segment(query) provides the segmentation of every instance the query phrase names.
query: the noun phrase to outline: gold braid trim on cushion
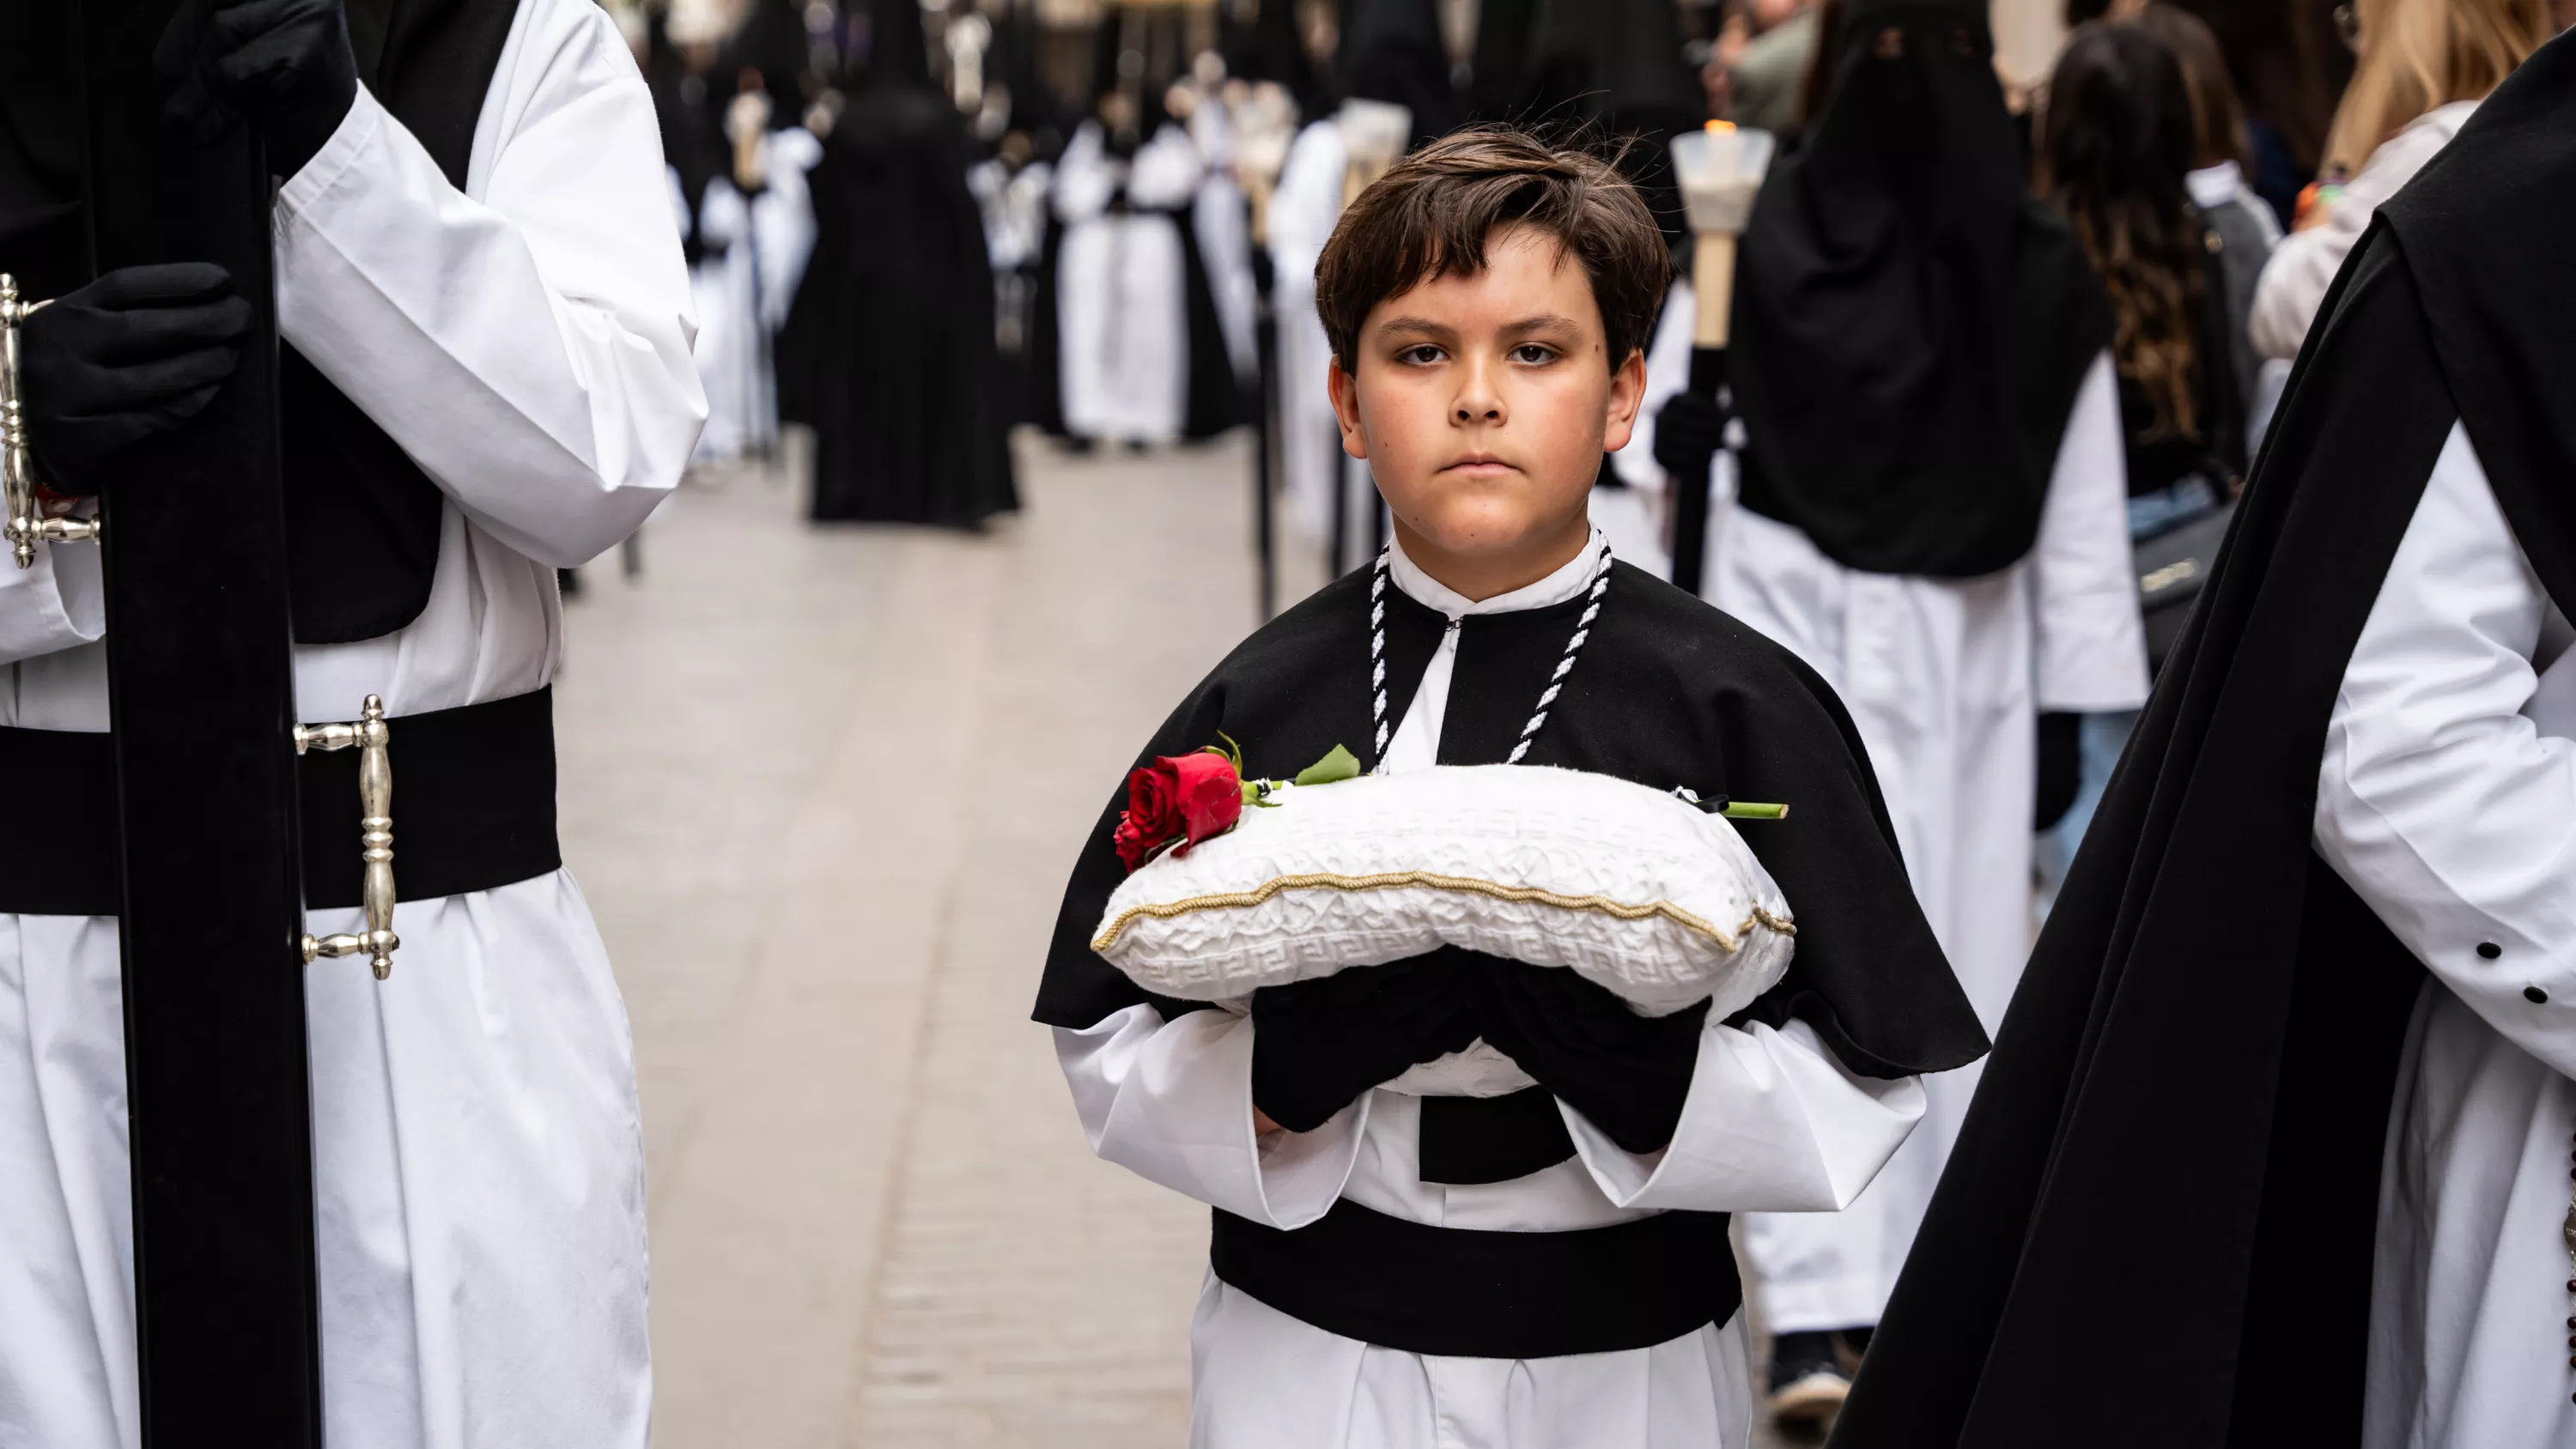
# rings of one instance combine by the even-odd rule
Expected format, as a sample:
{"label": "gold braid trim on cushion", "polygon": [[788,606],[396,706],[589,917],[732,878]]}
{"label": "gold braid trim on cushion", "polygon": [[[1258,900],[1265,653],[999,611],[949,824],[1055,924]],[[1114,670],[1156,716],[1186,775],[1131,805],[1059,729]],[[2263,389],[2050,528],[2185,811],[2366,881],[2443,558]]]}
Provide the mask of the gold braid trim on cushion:
{"label": "gold braid trim on cushion", "polygon": [[1503,901],[1540,904],[1557,909],[1600,912],[1625,921],[1660,916],[1717,941],[1729,954],[1737,950],[1741,936],[1758,924],[1786,937],[1797,934],[1794,921],[1773,915],[1757,905],[1732,934],[1667,901],[1631,905],[1601,895],[1571,896],[1535,887],[1507,886],[1481,879],[1414,870],[1355,876],[1332,873],[1295,874],[1275,878],[1250,891],[1203,895],[1166,903],[1137,905],[1122,912],[1092,940],[1092,950],[1106,952],[1139,916],[1165,920],[1201,911],[1252,908],[1287,890],[1319,889],[1353,892],[1419,887],[1476,894]]}

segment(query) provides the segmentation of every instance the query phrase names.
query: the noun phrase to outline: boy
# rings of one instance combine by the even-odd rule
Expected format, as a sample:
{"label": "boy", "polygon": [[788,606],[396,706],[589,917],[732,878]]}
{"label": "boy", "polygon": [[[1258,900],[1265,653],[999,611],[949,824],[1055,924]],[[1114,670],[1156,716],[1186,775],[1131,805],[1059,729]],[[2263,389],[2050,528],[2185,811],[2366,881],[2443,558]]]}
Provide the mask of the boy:
{"label": "boy", "polygon": [[[1745,1209],[1836,1210],[1863,1188],[1924,1110],[1918,1076],[1976,1059],[1986,1042],[1914,903],[1860,744],[1831,691],[1791,657],[1695,599],[1608,557],[1585,512],[1602,450],[1625,444],[1643,391],[1642,345],[1667,282],[1664,245],[1644,204],[1604,161],[1507,130],[1475,130],[1429,144],[1353,201],[1317,266],[1318,306],[1335,353],[1329,381],[1347,453],[1367,459],[1395,520],[1390,550],[1253,635],[1174,712],[1144,754],[1179,755],[1223,733],[1241,744],[1247,775],[1286,775],[1342,743],[1377,771],[1512,761],[1593,770],[1668,789],[1791,802],[1791,816],[1745,832],[1799,917],[1796,961],[1778,987],[1738,1019],[1642,1018],[1574,974],[1448,951],[1255,994],[1249,1017],[1146,996],[1087,946],[1118,879],[1114,801],[1073,872],[1034,1016],[1051,1026],[1086,1129],[1100,1155],[1216,1207],[1212,1263],[1193,1331],[1195,1446],[1579,1443],[1589,1446],[1743,1445],[1752,1397],[1726,1213]],[[1482,1044],[1538,1084],[1491,1097],[1420,1097],[1381,1088],[1411,1068]]]}

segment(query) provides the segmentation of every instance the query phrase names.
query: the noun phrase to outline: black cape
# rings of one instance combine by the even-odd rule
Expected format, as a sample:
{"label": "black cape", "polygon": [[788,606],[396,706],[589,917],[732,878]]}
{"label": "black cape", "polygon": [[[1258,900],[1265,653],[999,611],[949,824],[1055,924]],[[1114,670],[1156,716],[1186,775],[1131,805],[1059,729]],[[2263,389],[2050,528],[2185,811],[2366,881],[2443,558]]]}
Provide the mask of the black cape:
{"label": "black cape", "polygon": [[779,343],[783,415],[816,429],[813,517],[823,520],[887,521],[969,526],[1019,505],[1007,435],[1005,388],[995,341],[995,292],[978,208],[966,183],[967,143],[953,110],[936,91],[886,83],[853,94],[809,176],[817,229],[815,246]]}
{"label": "black cape", "polygon": [[[1985,1036],[1915,902],[1864,747],[1830,686],[1785,651],[1694,597],[1625,564],[1618,564],[1589,639],[1526,760],[1591,770],[1666,789],[1687,785],[1704,797],[1789,802],[1787,820],[1745,824],[1743,834],[1797,913],[1799,932],[1792,968],[1746,1015],[1777,1026],[1792,1015],[1808,1021],[1849,1070],[1884,1079],[1959,1067],[1984,1052]],[[1250,776],[1287,779],[1340,744],[1370,757],[1369,569],[1330,584],[1247,639],[1176,709],[1137,758],[1185,754],[1227,735],[1239,743]],[[1449,765],[1503,762],[1551,675],[1586,601],[1463,620],[1438,758]],[[1079,1030],[1135,1003],[1152,1002],[1168,1017],[1201,1005],[1151,997],[1089,948],[1109,896],[1125,875],[1110,838],[1126,798],[1122,780],[1080,853],[1064,897],[1034,1013],[1037,1021]],[[1386,593],[1388,715],[1399,719],[1437,648],[1446,619],[1391,587]]]}
{"label": "black cape", "polygon": [[1976,577],[2013,565],[2033,546],[2059,444],[2086,370],[2113,336],[2109,302],[2070,230],[2025,190],[2020,149],[1995,76],[1983,0],[1859,0],[1829,38],[1834,86],[1803,150],[1771,167],[1742,241],[1733,313],[1733,395],[1746,426],[1742,500],[1753,511],[1798,528],[1835,562],[1867,573]]}
{"label": "black cape", "polygon": [[2576,54],[2563,40],[2536,55],[2378,218],[2323,307],[2208,587],[2157,688],[2043,933],[1833,1442],[1840,1449],[1999,1449],[2067,1445],[2175,1449],[2358,1442],[2381,1158],[2400,1047],[2424,969],[2310,847],[2323,736],[2349,657],[2454,422],[2462,425],[2539,577],[2561,607],[2576,603],[2576,420],[2562,387],[2576,365],[2576,320],[2560,278],[2576,225]]}

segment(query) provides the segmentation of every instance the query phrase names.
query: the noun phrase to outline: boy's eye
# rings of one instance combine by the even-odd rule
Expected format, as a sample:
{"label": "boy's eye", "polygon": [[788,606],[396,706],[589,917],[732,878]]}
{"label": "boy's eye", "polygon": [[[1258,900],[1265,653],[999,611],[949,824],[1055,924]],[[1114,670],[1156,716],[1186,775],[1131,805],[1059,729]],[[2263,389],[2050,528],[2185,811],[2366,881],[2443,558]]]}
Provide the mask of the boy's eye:
{"label": "boy's eye", "polygon": [[1511,361],[1528,365],[1541,365],[1554,360],[1557,355],[1555,349],[1539,343],[1524,343],[1512,349],[1508,355]]}
{"label": "boy's eye", "polygon": [[1429,344],[1416,344],[1397,353],[1397,361],[1406,365],[1427,366],[1442,360],[1443,353],[1440,348]]}

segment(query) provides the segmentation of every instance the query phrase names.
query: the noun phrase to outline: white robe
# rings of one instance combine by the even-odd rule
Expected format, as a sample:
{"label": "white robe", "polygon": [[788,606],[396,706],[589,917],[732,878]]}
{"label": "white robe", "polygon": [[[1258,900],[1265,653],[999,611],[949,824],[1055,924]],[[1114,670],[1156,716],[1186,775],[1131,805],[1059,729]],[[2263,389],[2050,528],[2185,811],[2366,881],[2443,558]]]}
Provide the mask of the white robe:
{"label": "white robe", "polygon": [[[1626,488],[1596,488],[1589,507],[1593,523],[1609,537],[1616,552],[1627,561],[1664,579],[1671,576],[1667,475],[1653,453],[1656,417],[1663,406],[1688,385],[1696,320],[1696,296],[1687,277],[1674,282],[1647,349],[1647,374],[1638,417],[1626,447],[1612,454],[1612,466]],[[1732,455],[1722,452],[1713,459],[1709,481],[1711,495],[1705,558],[1716,549],[1735,484]]]}
{"label": "white robe", "polygon": [[[1997,1028],[2030,950],[2036,713],[2045,709],[2090,712],[2134,708],[2146,699],[2148,680],[2125,511],[2125,463],[2113,365],[2107,352],[2090,366],[2063,435],[2033,552],[2012,567],[1983,579],[1951,580],[1864,573],[1834,564],[1799,530],[1740,508],[1729,510],[1709,574],[1716,604],[1796,653],[1832,685],[1852,714],[1879,780],[1920,905],[1989,1034]],[[1928,1120],[1859,1203],[1836,1217],[1753,1215],[1743,1237],[1767,1324],[1784,1332],[1875,1324],[1937,1182],[1980,1071],[1976,1065],[1927,1078]]]}
{"label": "white robe", "polygon": [[1214,307],[1237,380],[1248,388],[1257,374],[1257,331],[1258,288],[1252,264],[1248,199],[1231,172],[1231,150],[1226,111],[1222,100],[1212,95],[1203,98],[1189,120],[1188,134],[1200,153],[1206,175],[1192,202],[1192,214]]}
{"label": "white robe", "polygon": [[[1180,436],[1185,424],[1190,361],[1183,228],[1169,215],[1159,213],[1191,205],[1203,167],[1196,149],[1179,127],[1165,125],[1123,165],[1106,154],[1099,125],[1087,121],[1068,146],[1055,172],[1055,207],[1065,230],[1058,261],[1056,296],[1059,316],[1060,382],[1065,426],[1074,436],[1162,442]],[[1108,211],[1113,195],[1122,184],[1134,211],[1122,216]]]}
{"label": "white robe", "polygon": [[1333,354],[1316,309],[1315,274],[1318,260],[1342,213],[1347,153],[1337,121],[1327,118],[1305,126],[1293,142],[1269,210],[1269,231],[1275,272],[1274,305],[1278,320],[1283,483],[1291,520],[1315,539],[1330,540],[1336,485],[1343,490],[1348,536],[1330,571],[1336,575],[1371,558],[1369,514],[1381,506],[1369,469],[1343,452],[1327,386]]}
{"label": "white robe", "polygon": [[2576,1442],[2576,1372],[2569,1369],[2570,1257],[2563,1237],[2576,1132],[2576,778],[2576,649],[2498,505],[2464,431],[2454,428],[2347,666],[2321,758],[2314,834],[2317,850],[2431,972],[2408,1031],[2390,1115],[2378,1212],[2363,1440],[2364,1449],[2560,1449]]}
{"label": "white robe", "polygon": [[[706,406],[688,356],[692,323],[650,98],[614,23],[587,0],[529,0],[520,6],[479,120],[463,193],[366,93],[321,151],[278,195],[275,237],[282,334],[410,453],[447,495],[430,601],[413,624],[375,641],[295,649],[295,685],[302,719],[345,720],[375,691],[393,713],[399,785],[401,716],[514,695],[545,685],[561,652],[553,569],[595,555],[631,530],[678,479]],[[330,1443],[367,1449],[641,1449],[650,1403],[641,1145],[626,1017],[604,953],[573,878],[561,871],[488,892],[401,904],[395,972],[379,985],[361,961],[322,961],[307,969],[325,1424]],[[0,1446],[131,1449],[139,1442],[117,922],[106,918],[0,916]],[[0,568],[0,723],[96,732],[108,726],[98,551],[57,545],[29,572]],[[358,910],[313,911],[314,932],[359,930]]]}
{"label": "white robe", "polygon": [[783,325],[814,243],[816,227],[805,173],[821,158],[821,142],[800,126],[767,133],[757,142],[768,183],[758,196],[746,200],[728,177],[714,178],[702,199],[696,224],[700,240],[712,250],[691,273],[700,328],[694,352],[709,404],[709,414],[695,453],[700,461],[722,461],[774,446],[779,433],[772,340]]}
{"label": "white robe", "polygon": [[[1251,1221],[1291,1230],[1315,1222],[1340,1198],[1413,1222],[1482,1230],[1567,1231],[1615,1224],[1664,1210],[1835,1209],[1853,1201],[1913,1128],[1925,1104],[1916,1080],[1874,1080],[1847,1073],[1802,1021],[1781,1030],[1707,1023],[1674,1141],[1654,1155],[1627,1154],[1571,1107],[1558,1103],[1579,1155],[1519,1180],[1469,1187],[1423,1183],[1418,1176],[1419,1097],[1375,1088],[1311,1133],[1254,1133],[1250,1080],[1253,1022],[1224,1010],[1193,1011],[1167,1023],[1151,1005],[1136,1005],[1083,1030],[1056,1029],[1057,1050],[1091,1143],[1102,1158]],[[1193,1325],[1192,1449],[1746,1449],[1753,1403],[1742,1314],[1649,1348],[1526,1360],[1429,1356],[1369,1345],[1293,1319],[1208,1274]],[[1541,607],[1572,597],[1590,581],[1590,552],[1541,583],[1476,606],[1432,582],[1398,553],[1396,586],[1451,616]],[[1447,633],[1388,750],[1387,769],[1419,768],[1435,758],[1456,644]]]}

